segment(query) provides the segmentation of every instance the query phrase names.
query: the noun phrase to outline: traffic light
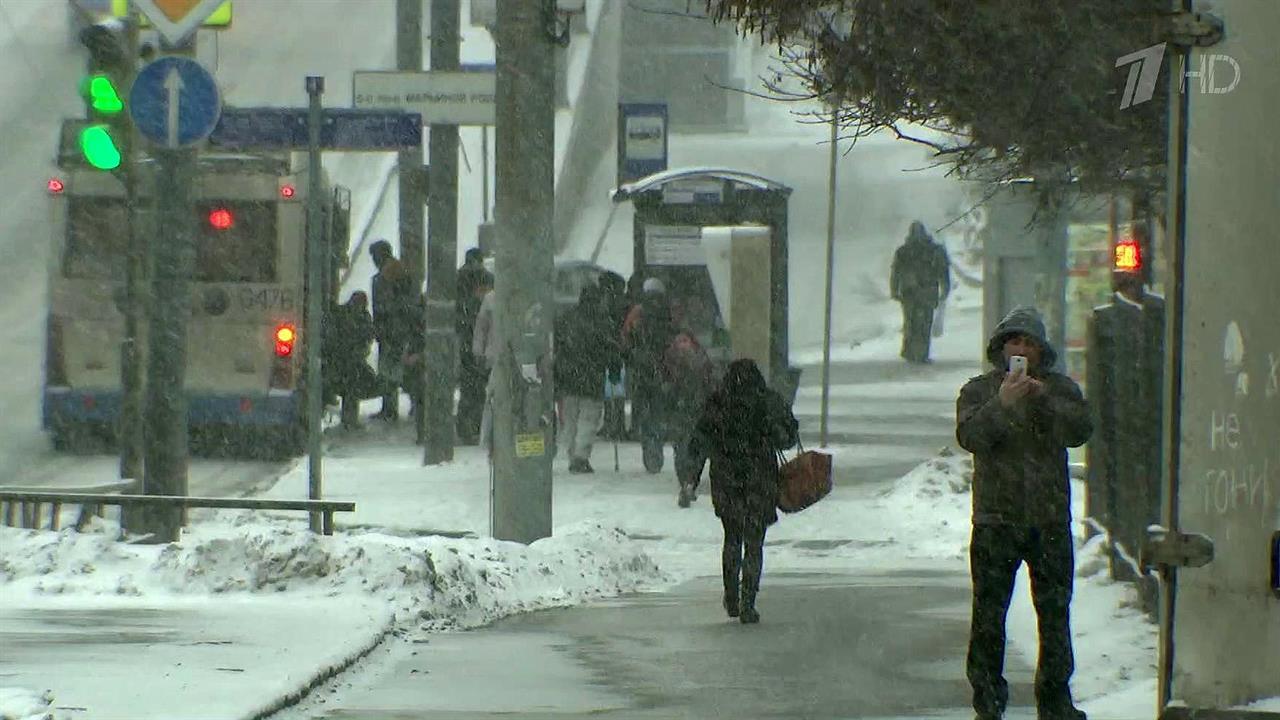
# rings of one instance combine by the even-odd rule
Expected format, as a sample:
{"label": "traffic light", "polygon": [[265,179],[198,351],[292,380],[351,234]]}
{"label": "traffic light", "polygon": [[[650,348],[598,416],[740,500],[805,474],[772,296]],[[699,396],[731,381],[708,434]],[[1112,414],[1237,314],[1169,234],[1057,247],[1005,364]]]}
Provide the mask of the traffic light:
{"label": "traffic light", "polygon": [[1119,272],[1139,273],[1143,266],[1142,247],[1136,238],[1127,237],[1120,240],[1114,248],[1114,255],[1113,270]]}
{"label": "traffic light", "polygon": [[91,167],[112,172],[120,167],[127,153],[127,145],[130,128],[124,102],[125,89],[134,72],[134,62],[127,46],[125,21],[109,19],[85,28],[80,35],[81,42],[89,51],[89,65],[87,73],[80,83],[80,92],[85,101],[88,121],[79,136],[79,148],[84,159]]}

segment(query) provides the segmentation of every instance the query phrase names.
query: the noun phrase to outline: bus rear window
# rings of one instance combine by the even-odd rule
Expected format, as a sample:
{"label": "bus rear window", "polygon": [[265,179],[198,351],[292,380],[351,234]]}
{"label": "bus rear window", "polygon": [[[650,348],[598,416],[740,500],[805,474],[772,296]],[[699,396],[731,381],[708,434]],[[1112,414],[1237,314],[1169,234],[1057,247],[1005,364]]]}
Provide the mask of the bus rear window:
{"label": "bus rear window", "polygon": [[123,198],[70,197],[67,208],[67,240],[63,260],[63,273],[66,278],[87,279],[121,279],[125,276],[128,242],[127,208]]}
{"label": "bus rear window", "polygon": [[277,278],[278,245],[276,227],[276,204],[272,202],[242,201],[203,201],[196,204],[198,228],[196,235],[196,265],[193,279],[198,282],[274,282]]}

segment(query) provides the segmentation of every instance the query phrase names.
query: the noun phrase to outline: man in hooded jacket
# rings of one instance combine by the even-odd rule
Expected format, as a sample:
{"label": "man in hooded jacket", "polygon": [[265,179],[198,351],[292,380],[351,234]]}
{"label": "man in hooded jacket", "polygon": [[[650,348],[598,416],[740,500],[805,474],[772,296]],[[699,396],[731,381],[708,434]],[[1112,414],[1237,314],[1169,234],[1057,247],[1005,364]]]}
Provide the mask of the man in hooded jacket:
{"label": "man in hooded jacket", "polygon": [[891,267],[890,296],[901,303],[903,314],[903,338],[901,356],[910,362],[927,363],[929,358],[934,313],[940,302],[944,302],[950,291],[950,264],[945,248],[933,240],[921,221],[915,221],[911,224],[906,241],[895,253]]}
{"label": "man in hooded jacket", "polygon": [[[1040,651],[1034,691],[1039,720],[1084,720],[1085,714],[1074,707],[1068,683],[1074,670],[1069,614],[1074,572],[1067,448],[1085,444],[1092,430],[1090,409],[1074,380],[1053,370],[1057,353],[1047,340],[1044,323],[1035,309],[1021,306],[1008,314],[997,326],[987,346],[987,357],[995,368],[966,382],[957,400],[957,441],[973,455],[973,508],[970,553],[973,600],[967,670],[978,720],[1000,720],[1008,702],[1008,686],[1003,676],[1005,622],[1018,568],[1025,561],[1029,567],[1033,600],[1039,623]],[[1013,356],[1026,358],[1026,370],[1009,371]]]}

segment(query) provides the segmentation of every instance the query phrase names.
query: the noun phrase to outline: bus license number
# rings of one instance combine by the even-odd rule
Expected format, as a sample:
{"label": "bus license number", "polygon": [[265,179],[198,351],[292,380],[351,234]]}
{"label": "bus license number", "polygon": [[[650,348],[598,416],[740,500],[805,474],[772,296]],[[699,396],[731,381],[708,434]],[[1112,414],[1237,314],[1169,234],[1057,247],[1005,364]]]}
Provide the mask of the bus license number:
{"label": "bus license number", "polygon": [[245,289],[240,291],[240,304],[242,309],[247,311],[258,310],[275,311],[273,310],[290,311],[294,309],[295,300],[293,291],[277,288],[267,289]]}

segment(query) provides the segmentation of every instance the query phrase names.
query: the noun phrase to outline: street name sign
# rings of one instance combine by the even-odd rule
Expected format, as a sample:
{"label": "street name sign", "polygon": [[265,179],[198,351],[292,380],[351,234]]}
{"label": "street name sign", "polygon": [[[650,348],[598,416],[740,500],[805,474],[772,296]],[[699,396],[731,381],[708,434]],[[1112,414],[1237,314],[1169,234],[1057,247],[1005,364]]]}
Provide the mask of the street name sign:
{"label": "street name sign", "polygon": [[[340,151],[391,151],[422,146],[422,120],[418,114],[399,111],[330,108],[323,111],[320,136],[320,149]],[[209,146],[224,150],[306,150],[308,146],[308,108],[226,108],[209,138]]]}
{"label": "street name sign", "polygon": [[194,144],[206,138],[217,124],[221,110],[221,98],[214,78],[201,64],[188,58],[169,56],[153,61],[139,71],[129,93],[129,108],[131,117],[137,130],[148,139],[169,149],[176,149]]}
{"label": "street name sign", "polygon": [[353,74],[353,107],[364,109],[400,109],[420,114],[425,124],[476,125],[494,125],[495,121],[496,74],[491,71],[448,71],[426,72],[358,71]]}
{"label": "street name sign", "polygon": [[203,22],[218,10],[224,4],[224,0],[132,0],[133,3],[169,44],[175,46],[179,45],[200,28]]}

